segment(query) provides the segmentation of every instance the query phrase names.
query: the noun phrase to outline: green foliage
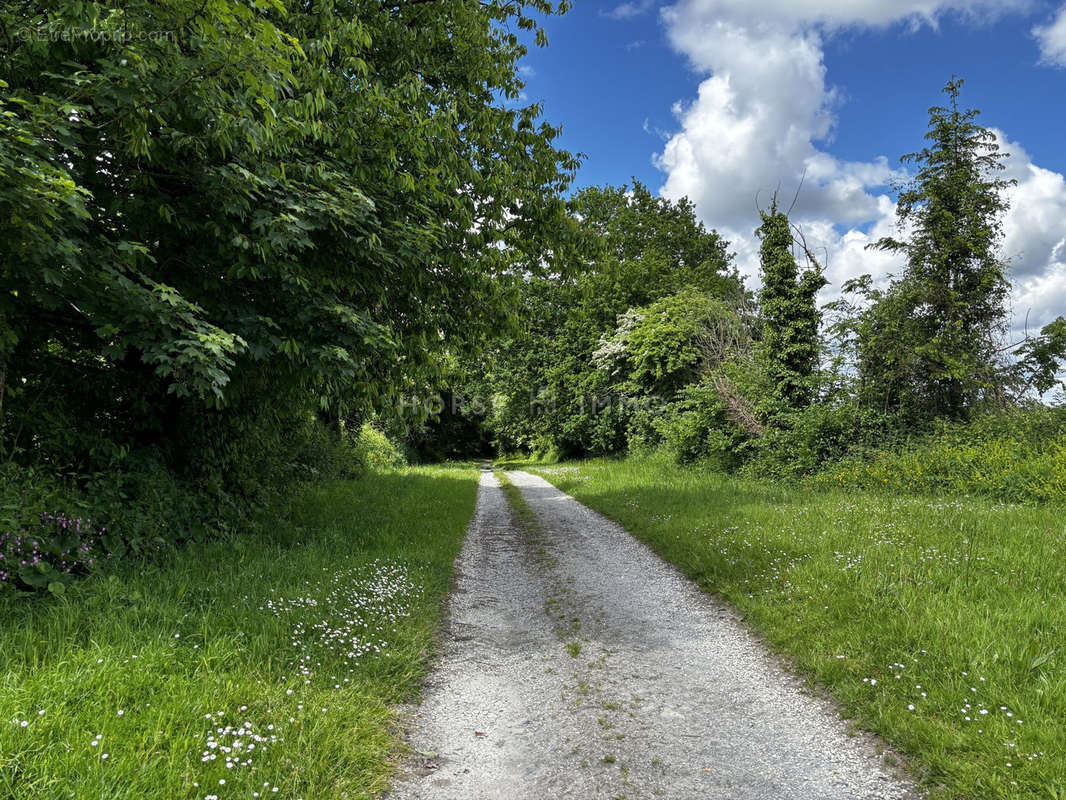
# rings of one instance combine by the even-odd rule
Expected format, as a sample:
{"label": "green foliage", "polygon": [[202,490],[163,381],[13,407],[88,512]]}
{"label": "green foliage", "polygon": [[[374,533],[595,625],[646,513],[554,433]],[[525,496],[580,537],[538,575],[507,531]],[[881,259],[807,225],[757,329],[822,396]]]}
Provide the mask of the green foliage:
{"label": "green foliage", "polygon": [[630,187],[589,187],[578,193],[572,201],[571,210],[580,220],[583,229],[597,238],[601,245],[597,258],[581,272],[577,282],[579,308],[575,309],[596,331],[595,338],[615,324],[618,315],[630,308],[643,306],[684,289],[701,292],[720,297],[732,297],[741,290],[738,274],[731,267],[725,243],[715,231],[708,231],[696,216],[693,204],[686,197],[674,202],[654,195],[638,180]]}
{"label": "green foliage", "polygon": [[788,479],[811,474],[847,456],[861,460],[868,453],[884,447],[900,437],[902,425],[899,419],[858,405],[852,401],[841,402],[825,401],[780,416],[766,434],[752,443],[751,456],[740,472],[749,477]]}
{"label": "green foliage", "polygon": [[793,254],[794,240],[787,215],[777,209],[775,195],[768,212],[760,211],[762,223],[756,234],[761,237],[760,258],[762,282],[759,298],[763,327],[759,351],[772,385],[772,403],[783,410],[801,408],[812,402],[815,387],[813,377],[818,366],[820,316],[815,301],[816,293],[828,283],[817,264],[804,248],[811,267],[800,273]]}
{"label": "green foliage", "polygon": [[[216,478],[214,469],[198,471],[190,466],[182,478],[152,450],[136,450],[97,463],[97,472],[59,474],[48,466],[21,466],[12,461],[0,466],[0,592],[51,590],[54,583],[64,583],[102,568],[112,569],[129,560],[140,562],[214,537],[232,541],[232,536],[255,528],[249,520],[282,486],[364,475],[372,471],[403,466],[406,461],[400,449],[369,423],[338,437],[311,413],[290,419],[265,411],[258,415],[237,415],[231,419],[245,423],[241,430],[209,424],[186,432],[190,436],[206,436],[196,449],[232,473],[224,484]],[[38,555],[40,565],[23,574],[3,562],[31,560]],[[79,523],[79,536],[57,530],[57,518]],[[216,433],[215,441],[206,441],[208,431]]]}
{"label": "green foliage", "polygon": [[435,412],[424,422],[410,425],[404,440],[409,450],[420,462],[425,463],[488,457],[493,454],[490,432],[486,424],[489,408],[476,378],[458,376],[448,383],[463,387],[463,395],[451,389],[446,389],[427,403],[431,412]]}
{"label": "green foliage", "polygon": [[762,285],[755,308],[721,250],[714,269],[717,236],[703,232],[686,200],[675,205],[652,197],[645,187],[585,190],[571,204],[584,229],[602,240],[598,257],[571,273],[522,283],[524,331],[490,353],[483,363],[485,395],[494,399],[488,422],[504,450],[553,451],[563,456],[648,452],[661,446],[672,460],[785,478],[813,475],[844,459],[859,462],[925,433],[937,418],[961,419],[987,408],[1019,408],[1059,385],[1061,365],[1066,357],[1066,321],[1057,320],[1024,342],[1002,347],[1007,285],[998,253],[1006,182],[997,177],[1003,158],[992,132],[976,124],[977,112],[959,110],[960,80],[947,85],[950,105],[931,109],[927,147],[902,159],[917,166],[915,178],[900,187],[899,226],[906,238],[884,238],[875,246],[905,255],[907,270],[883,290],[867,275],[843,285],[845,298],[825,307],[832,313],[824,341],[816,295],[827,282],[819,265],[774,199],[760,219]]}
{"label": "green foliage", "polygon": [[[601,241],[597,256],[591,263],[576,264],[566,277],[532,278],[520,284],[522,330],[490,349],[470,372],[484,374],[483,394],[493,400],[489,422],[501,450],[556,451],[562,454],[618,452],[626,448],[628,426],[662,392],[672,392],[693,374],[700,357],[695,338],[698,318],[713,313],[711,298],[736,298],[744,294],[720,237],[700,224],[689,201],[671,202],[654,196],[639,182],[631,188],[588,188],[577,194],[570,205],[585,232]],[[638,351],[630,362],[629,338],[635,329]]]}
{"label": "green foliage", "polygon": [[717,387],[710,380],[686,386],[680,391],[677,401],[666,407],[662,415],[652,423],[666,452],[678,463],[700,462],[722,471],[731,471],[741,464],[744,447],[749,438],[746,432],[730,420],[728,407],[723,400]]}
{"label": "green foliage", "polygon": [[906,271],[884,292],[868,292],[873,304],[858,324],[858,348],[862,395],[867,404],[887,410],[900,410],[909,414],[961,418],[983,402],[1000,401],[1002,386],[999,356],[1007,318],[1006,301],[1009,285],[998,249],[1002,234],[1001,219],[1007,207],[1003,191],[1011,183],[994,176],[1004,162],[993,132],[976,124],[977,110],[959,110],[958,101],[962,80],[951,80],[944,89],[950,100],[949,107],[931,107],[927,147],[902,159],[919,167],[913,179],[899,189],[898,212],[900,227],[909,231],[908,239],[883,238],[875,246],[907,256]]}
{"label": "green foliage", "polygon": [[[0,594],[12,591],[55,591],[51,584],[66,583],[123,559],[138,559],[156,555],[170,546],[206,536],[208,529],[232,531],[242,509],[227,495],[212,495],[174,477],[150,458],[136,454],[127,458],[126,469],[62,478],[38,468],[24,468],[8,462],[0,471],[0,576]],[[25,569],[14,568],[21,561],[29,562]]]}
{"label": "green foliage", "polygon": [[979,418],[971,424],[943,423],[936,430],[895,447],[853,456],[826,466],[815,478],[820,486],[870,488],[895,493],[917,493],[930,495],[979,496],[1016,503],[1066,503],[1066,413],[1060,408],[997,414]]}
{"label": "green foliage", "polygon": [[370,423],[364,423],[354,438],[353,448],[355,456],[360,464],[366,469],[378,471],[406,466],[406,458],[400,450],[377,428]]}
{"label": "green foliage", "polygon": [[[625,315],[613,341],[619,346],[620,356],[629,367],[629,378],[642,393],[669,399],[684,386],[696,381],[701,372],[716,367],[725,359],[736,355],[732,350],[746,344],[746,332],[740,316],[720,299],[692,290],[682,290],[641,309],[632,310]],[[627,319],[634,319],[630,327]]]}
{"label": "green foliage", "polygon": [[0,20],[7,42],[0,73],[0,381],[4,447],[25,462],[51,458],[83,470],[92,453],[154,447],[178,469],[190,466],[244,493],[252,481],[208,446],[220,439],[226,448],[267,407],[288,421],[325,405],[338,413],[387,405],[395,390],[433,378],[446,354],[462,351],[507,321],[508,305],[500,291],[514,271],[552,269],[578,241],[560,195],[578,162],[552,144],[558,131],[539,120],[539,106],[513,107],[522,87],[516,64],[526,50],[510,26],[542,35],[532,15],[557,11],[547,0],[384,4],[367,0],[237,3],[214,0],[136,0],[124,3],[61,0],[46,5],[5,5]]}
{"label": "green foliage", "polygon": [[1022,343],[1016,352],[1018,363],[1021,395],[1031,390],[1043,394],[1057,387],[1066,388],[1066,384],[1060,379],[1059,374],[1066,356],[1066,317],[1061,316],[1042,329],[1040,335]]}

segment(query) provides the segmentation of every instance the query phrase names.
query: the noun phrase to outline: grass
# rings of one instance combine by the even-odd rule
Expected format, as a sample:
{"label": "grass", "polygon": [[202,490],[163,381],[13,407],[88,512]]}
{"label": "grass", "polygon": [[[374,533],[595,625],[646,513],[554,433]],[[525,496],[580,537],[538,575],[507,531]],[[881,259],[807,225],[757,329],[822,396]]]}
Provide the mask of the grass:
{"label": "grass", "polygon": [[628,529],[705,588],[724,596],[803,674],[832,691],[848,714],[910,756],[911,767],[934,797],[979,800],[1018,798],[1049,800],[1066,797],[1066,520],[1062,507],[1019,506],[972,499],[958,500],[786,487],[737,479],[652,460],[596,461],[532,469]]}
{"label": "grass", "polygon": [[394,706],[416,694],[426,670],[455,559],[475,502],[476,474],[472,468],[419,468],[371,474],[356,482],[334,482],[307,489],[280,503],[270,533],[189,547],[164,563],[130,566],[76,585],[56,600],[6,601],[0,616],[0,797],[7,799],[77,798],[145,800],[263,798],[318,800],[374,797],[383,791],[398,748]]}

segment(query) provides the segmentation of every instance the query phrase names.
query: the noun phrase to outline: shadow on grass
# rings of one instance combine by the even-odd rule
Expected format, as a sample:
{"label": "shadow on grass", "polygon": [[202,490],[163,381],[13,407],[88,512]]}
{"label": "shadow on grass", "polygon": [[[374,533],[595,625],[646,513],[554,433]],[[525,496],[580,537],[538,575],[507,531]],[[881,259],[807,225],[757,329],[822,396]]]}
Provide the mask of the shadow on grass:
{"label": "shadow on grass", "polygon": [[443,513],[450,513],[454,493],[470,494],[472,465],[446,465],[438,467],[420,467],[394,471],[373,473],[356,480],[338,480],[301,487],[270,512],[276,524],[266,523],[266,534],[284,547],[341,536],[347,547],[363,550],[394,549],[399,545],[415,543],[425,537],[425,526],[418,523]]}

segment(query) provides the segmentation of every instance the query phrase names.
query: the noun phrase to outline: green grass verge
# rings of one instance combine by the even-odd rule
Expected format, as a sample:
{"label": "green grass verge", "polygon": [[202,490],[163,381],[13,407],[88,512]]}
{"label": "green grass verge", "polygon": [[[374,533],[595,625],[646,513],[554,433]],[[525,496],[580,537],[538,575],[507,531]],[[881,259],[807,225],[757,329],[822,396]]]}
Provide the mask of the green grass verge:
{"label": "green grass verge", "polygon": [[1066,515],[1062,508],[1012,506],[979,500],[949,500],[789,488],[731,478],[654,460],[596,461],[533,469],[560,488],[624,526],[705,588],[725,596],[801,672],[832,691],[846,711],[907,754],[934,798],[1066,798]]}
{"label": "green grass verge", "polygon": [[434,639],[457,554],[475,502],[476,471],[456,467],[409,469],[308,488],[280,502],[269,533],[186,548],[164,563],[127,568],[75,585],[62,599],[6,602],[0,609],[0,797],[16,800],[76,798],[145,800],[263,798],[318,800],[374,797],[385,788],[397,747],[394,705],[416,695],[434,648]]}

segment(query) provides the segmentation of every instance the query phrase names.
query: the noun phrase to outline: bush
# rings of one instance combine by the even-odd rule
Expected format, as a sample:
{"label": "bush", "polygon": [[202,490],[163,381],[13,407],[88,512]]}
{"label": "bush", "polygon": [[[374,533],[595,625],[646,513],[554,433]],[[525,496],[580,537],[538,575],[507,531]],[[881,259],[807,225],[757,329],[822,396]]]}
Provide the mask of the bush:
{"label": "bush", "polygon": [[365,469],[390,469],[405,466],[407,462],[402,452],[388,439],[384,433],[370,423],[364,423],[354,438],[353,454],[358,463]]}
{"label": "bush", "polygon": [[146,556],[190,539],[199,539],[238,529],[242,508],[229,497],[213,497],[187,482],[178,479],[144,454],[129,456],[125,470],[59,477],[45,470],[8,463],[0,471],[0,592],[32,592],[45,590],[59,594],[75,579],[91,573],[111,559]]}
{"label": "bush", "polygon": [[729,419],[727,408],[713,384],[704,382],[681,389],[678,400],[668,405],[661,416],[652,422],[662,440],[662,445],[677,463],[702,463],[713,468],[728,471],[736,469],[742,462],[749,445],[749,436],[744,430]]}
{"label": "bush", "polygon": [[898,436],[898,419],[851,404],[820,403],[775,418],[775,427],[768,429],[765,435],[752,443],[753,457],[745,465],[743,471],[752,477],[788,478],[812,474],[827,464],[855,454],[860,458],[871,449],[884,447]]}
{"label": "bush", "polygon": [[[354,436],[330,429],[312,414],[303,414],[285,426],[276,415],[221,431],[212,451],[239,475],[221,477],[216,469],[191,469],[184,475],[169,467],[160,453],[152,448],[117,452],[94,472],[58,474],[52,464],[22,465],[11,462],[0,466],[0,593],[49,591],[60,594],[75,579],[89,574],[115,559],[150,557],[188,542],[246,534],[257,530],[256,512],[267,493],[297,481],[356,476],[370,470],[394,468],[407,463],[402,453],[381,431],[365,423]],[[252,464],[258,447],[270,447],[259,452],[262,474],[256,481]]]}
{"label": "bush", "polygon": [[932,433],[896,448],[865,456],[853,456],[825,469],[815,477],[816,483],[826,486],[876,487],[895,492],[943,493],[983,496],[1013,502],[1066,503],[1066,412],[1061,409],[1036,409],[985,416],[969,424],[942,424]]}

